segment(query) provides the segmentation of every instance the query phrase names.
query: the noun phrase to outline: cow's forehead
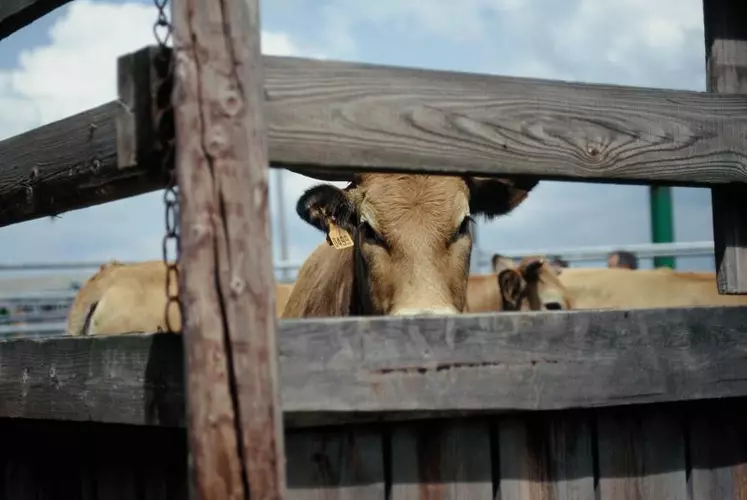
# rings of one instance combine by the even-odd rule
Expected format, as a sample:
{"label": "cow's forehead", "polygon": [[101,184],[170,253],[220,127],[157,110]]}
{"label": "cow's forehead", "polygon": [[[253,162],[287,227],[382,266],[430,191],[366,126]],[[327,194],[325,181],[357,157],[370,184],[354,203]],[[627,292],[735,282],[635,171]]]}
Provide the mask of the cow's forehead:
{"label": "cow's forehead", "polygon": [[426,223],[434,229],[441,227],[445,230],[450,230],[462,220],[469,212],[468,186],[462,178],[442,176],[385,174],[368,174],[360,184],[360,216],[380,230],[409,227],[412,223]]}

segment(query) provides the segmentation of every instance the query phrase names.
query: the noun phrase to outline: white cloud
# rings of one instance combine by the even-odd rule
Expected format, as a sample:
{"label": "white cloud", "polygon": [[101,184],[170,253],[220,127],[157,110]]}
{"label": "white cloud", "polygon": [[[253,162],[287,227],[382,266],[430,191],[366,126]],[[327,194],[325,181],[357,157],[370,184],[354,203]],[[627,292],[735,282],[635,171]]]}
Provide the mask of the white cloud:
{"label": "white cloud", "polygon": [[[155,43],[152,27],[155,16],[154,6],[148,4],[77,0],[66,6],[64,15],[49,30],[49,42],[24,50],[19,54],[16,67],[0,74],[0,139],[40,126],[117,98],[116,79],[116,59],[121,55]],[[160,257],[163,228],[163,213],[161,191],[67,213],[57,220],[40,219],[0,229],[3,241],[13,241],[14,245],[0,245],[0,262],[74,260],[143,259]],[[262,50],[265,54],[288,56],[325,57],[318,51],[308,53],[287,33],[275,31],[262,31]],[[285,177],[289,188],[288,204],[314,181],[288,172]]]}
{"label": "white cloud", "polygon": [[[152,29],[156,7],[137,3],[114,3],[86,0],[77,0],[68,5],[66,15],[49,30],[50,42],[42,46],[24,50],[19,54],[17,69],[0,73],[0,96],[4,111],[0,117],[0,138],[20,133],[28,129],[58,120],[116,98],[116,61],[119,56],[156,43]],[[319,53],[308,54],[296,45],[287,33],[262,31],[262,53],[273,55],[303,55],[309,57],[324,57]]]}

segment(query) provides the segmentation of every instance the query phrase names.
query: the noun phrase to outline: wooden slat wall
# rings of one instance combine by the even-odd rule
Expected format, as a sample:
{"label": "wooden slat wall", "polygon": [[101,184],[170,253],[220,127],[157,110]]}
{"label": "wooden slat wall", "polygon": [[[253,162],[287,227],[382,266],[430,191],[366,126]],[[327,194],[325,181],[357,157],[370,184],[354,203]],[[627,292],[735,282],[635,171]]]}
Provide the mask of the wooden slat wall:
{"label": "wooden slat wall", "polygon": [[[724,400],[580,410],[527,412],[497,417],[478,417],[295,429],[286,432],[288,500],[649,500],[747,500],[747,400]],[[180,428],[6,419],[0,419],[0,497],[20,500],[56,498],[158,500],[186,498],[186,431]]]}
{"label": "wooden slat wall", "polygon": [[291,432],[286,435],[287,476],[288,498],[294,500],[373,500],[385,498],[385,472],[384,433],[374,428],[348,428],[338,429],[332,428],[315,432]]}
{"label": "wooden slat wall", "polygon": [[499,420],[497,427],[499,448],[497,456],[499,466],[500,500],[537,500],[542,499],[565,500],[595,500],[594,475],[594,455],[592,443],[592,426],[588,414],[581,412],[569,412],[564,414],[555,413],[553,418],[548,418],[548,414],[537,413]]}
{"label": "wooden slat wall", "polygon": [[481,498],[490,499],[494,490],[491,469],[491,444],[489,423],[485,420],[465,419],[463,420],[416,422],[396,426],[391,436],[391,467],[392,471],[391,500],[417,500],[421,499],[436,500]]}

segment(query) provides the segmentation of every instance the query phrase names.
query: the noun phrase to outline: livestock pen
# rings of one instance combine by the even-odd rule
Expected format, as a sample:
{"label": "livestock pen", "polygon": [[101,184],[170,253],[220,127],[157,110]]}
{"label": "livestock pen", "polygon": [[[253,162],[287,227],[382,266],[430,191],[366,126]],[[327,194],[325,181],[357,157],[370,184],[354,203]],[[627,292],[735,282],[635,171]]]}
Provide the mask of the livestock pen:
{"label": "livestock pen", "polygon": [[[49,498],[354,499],[747,499],[747,312],[743,307],[476,314],[415,318],[375,317],[275,320],[266,181],[268,165],[300,172],[372,171],[534,176],[546,179],[711,187],[713,194],[715,252],[720,293],[747,293],[745,233],[747,164],[747,6],[738,0],[704,0],[708,93],[561,82],[268,56],[260,54],[258,0],[172,1],[175,58],[163,41],[120,58],[118,68],[120,99],[0,142],[0,224],[6,225],[166,188],[168,243],[178,239],[180,303],[185,317],[184,336],[164,333],[95,337],[14,339],[0,343],[0,496],[11,499]],[[67,2],[63,0],[13,0],[0,3],[0,38]]]}

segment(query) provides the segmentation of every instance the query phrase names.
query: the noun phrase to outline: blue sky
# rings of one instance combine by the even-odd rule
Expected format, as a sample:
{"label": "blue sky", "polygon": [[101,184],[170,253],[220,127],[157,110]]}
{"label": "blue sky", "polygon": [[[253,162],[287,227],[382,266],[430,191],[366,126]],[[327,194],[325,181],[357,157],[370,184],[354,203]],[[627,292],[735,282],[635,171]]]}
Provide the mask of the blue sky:
{"label": "blue sky", "polygon": [[[656,3],[638,0],[402,0],[275,0],[262,2],[263,51],[267,53],[507,75],[695,90],[705,90],[705,73],[701,0],[660,0]],[[5,138],[116,98],[116,56],[153,43],[151,27],[157,12],[151,1],[140,0],[76,0],[0,43],[0,138]],[[480,247],[486,252],[574,246],[646,243],[650,238],[647,186],[619,186],[545,181],[513,215],[479,226]],[[133,260],[159,258],[163,231],[162,193],[158,192],[69,213],[54,221],[43,219],[0,229],[0,263],[110,259]],[[678,188],[674,190],[676,241],[712,240],[710,197],[708,189]],[[300,220],[293,211],[297,197],[316,181],[285,172],[285,209],[291,260],[303,260],[324,236]],[[713,269],[713,258],[687,258],[677,262],[681,269]],[[271,173],[271,197],[275,194],[276,172]],[[273,217],[277,215],[276,199],[272,202]]]}

